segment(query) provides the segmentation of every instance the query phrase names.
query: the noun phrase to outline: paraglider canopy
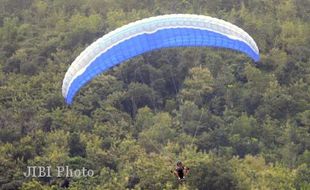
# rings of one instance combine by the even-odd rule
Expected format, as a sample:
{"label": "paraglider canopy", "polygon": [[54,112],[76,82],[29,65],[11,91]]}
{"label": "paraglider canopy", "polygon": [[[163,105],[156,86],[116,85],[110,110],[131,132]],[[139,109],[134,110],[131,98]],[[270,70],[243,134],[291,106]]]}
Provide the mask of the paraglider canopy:
{"label": "paraglider canopy", "polygon": [[82,87],[100,73],[104,72],[117,65],[131,58],[146,52],[161,48],[199,46],[226,48],[235,50],[245,54],[255,61],[259,61],[259,51],[255,42],[249,34],[237,26],[223,20],[206,16],[185,14],[173,14],[148,18],[137,21],[121,27],[103,36],[86,48],[74,61],[69,68],[63,81],[62,92],[67,104],[71,104],[76,93]]}

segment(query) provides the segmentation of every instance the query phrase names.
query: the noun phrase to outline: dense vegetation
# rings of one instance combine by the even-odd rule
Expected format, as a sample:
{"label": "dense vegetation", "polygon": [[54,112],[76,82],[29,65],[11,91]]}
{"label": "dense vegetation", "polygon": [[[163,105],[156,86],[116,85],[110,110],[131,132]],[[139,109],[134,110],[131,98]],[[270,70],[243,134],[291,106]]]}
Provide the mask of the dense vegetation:
{"label": "dense vegetation", "polygon": [[[31,165],[53,166],[67,165],[73,168],[87,167],[96,171],[93,178],[70,178],[70,189],[204,189],[208,190],[247,189],[310,189],[310,1],[306,0],[139,0],[0,0],[0,186],[1,190],[20,189],[24,190],[57,189],[64,178],[25,178],[22,173]],[[186,48],[158,50],[135,58],[97,78],[79,92],[72,107],[65,105],[61,92],[62,79],[69,65],[82,50],[98,38],[117,27],[142,18],[169,13],[193,13],[213,16],[235,23],[253,36],[261,51],[261,61],[256,64],[240,53],[220,49],[200,48]],[[178,184],[171,172],[176,160],[181,160],[191,168],[191,174],[184,185]]]}

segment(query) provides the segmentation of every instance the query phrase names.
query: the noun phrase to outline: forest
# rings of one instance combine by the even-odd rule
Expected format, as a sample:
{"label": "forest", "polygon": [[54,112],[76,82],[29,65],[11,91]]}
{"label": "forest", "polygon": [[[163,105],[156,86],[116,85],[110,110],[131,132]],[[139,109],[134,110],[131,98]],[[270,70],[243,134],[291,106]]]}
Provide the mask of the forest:
{"label": "forest", "polygon": [[[69,190],[123,190],[127,189],[146,190],[306,190],[310,188],[310,0],[97,0],[0,0],[0,190],[61,190],[64,179],[69,181]],[[140,55],[100,75],[79,91],[72,105],[67,105],[61,93],[62,84],[65,73],[76,57],[88,46],[102,36],[128,23],[152,16],[177,13],[207,15],[225,20],[239,26],[251,35],[259,47],[261,59],[256,63],[244,55],[227,49],[197,47],[160,49]],[[51,166],[53,171],[58,166],[68,166],[74,169],[88,168],[94,171],[93,177],[27,177],[23,175],[28,166]],[[184,183],[179,183],[171,171],[179,160],[191,169]]]}

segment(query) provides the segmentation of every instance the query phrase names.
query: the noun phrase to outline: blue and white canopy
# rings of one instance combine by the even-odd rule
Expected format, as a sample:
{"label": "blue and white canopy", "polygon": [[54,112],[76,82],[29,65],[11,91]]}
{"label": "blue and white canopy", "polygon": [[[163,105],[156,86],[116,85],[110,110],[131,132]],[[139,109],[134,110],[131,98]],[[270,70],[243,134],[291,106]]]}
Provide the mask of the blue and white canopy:
{"label": "blue and white canopy", "polygon": [[206,46],[232,49],[246,54],[255,61],[259,61],[259,51],[257,45],[250,35],[240,28],[226,21],[206,16],[185,14],[171,14],[143,19],[121,27],[103,36],[86,48],[74,61],[69,68],[63,81],[62,92],[67,104],[71,104],[76,93],[88,82],[101,73],[107,71],[112,67],[140,54],[157,49],[173,47]]}

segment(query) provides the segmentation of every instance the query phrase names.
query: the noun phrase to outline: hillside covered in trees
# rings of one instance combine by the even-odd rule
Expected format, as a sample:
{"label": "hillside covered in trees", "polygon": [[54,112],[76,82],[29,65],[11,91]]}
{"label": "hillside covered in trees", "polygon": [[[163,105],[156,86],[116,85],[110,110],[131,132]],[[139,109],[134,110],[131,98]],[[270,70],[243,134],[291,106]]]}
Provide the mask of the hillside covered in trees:
{"label": "hillside covered in trees", "polygon": [[[7,190],[58,190],[65,179],[56,177],[26,178],[23,174],[29,166],[68,166],[73,169],[88,168],[94,171],[94,177],[69,178],[69,190],[91,189],[100,190],[144,189],[149,190],[175,189],[186,190],[227,190],[231,189],[288,190],[294,189],[303,190],[310,189],[310,11],[310,0],[96,0],[0,0],[0,189]],[[153,51],[134,58],[99,76],[80,91],[71,106],[66,105],[61,94],[62,81],[68,68],[75,58],[89,45],[103,35],[123,25],[143,18],[172,13],[186,13],[206,15],[226,20],[242,28],[254,38],[260,50],[261,60],[256,64],[246,56],[233,51],[214,48],[172,48]],[[191,169],[185,183],[180,184],[170,172],[178,159]]]}

